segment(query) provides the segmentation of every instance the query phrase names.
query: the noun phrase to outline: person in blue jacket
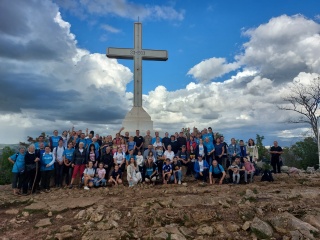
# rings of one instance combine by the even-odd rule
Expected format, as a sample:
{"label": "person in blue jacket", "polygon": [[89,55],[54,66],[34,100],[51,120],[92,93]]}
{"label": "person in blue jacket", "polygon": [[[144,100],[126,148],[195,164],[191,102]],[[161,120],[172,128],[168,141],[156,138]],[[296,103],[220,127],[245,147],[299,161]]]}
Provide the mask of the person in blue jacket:
{"label": "person in blue jacket", "polygon": [[25,149],[24,147],[20,147],[19,150],[19,152],[14,154],[7,159],[13,164],[12,172],[13,174],[12,186],[13,192],[14,195],[18,195],[21,194],[21,189],[23,185],[23,183],[22,181],[24,177],[25,163]]}
{"label": "person in blue jacket", "polygon": [[199,155],[198,156],[198,161],[196,161],[194,165],[195,177],[198,180],[203,180],[203,182],[207,182],[208,177],[209,173],[209,166],[206,160],[203,160],[203,156]]}
{"label": "person in blue jacket", "polygon": [[49,146],[47,146],[46,148],[45,146],[45,151],[41,157],[41,165],[40,169],[41,173],[41,185],[42,191],[49,192],[50,192],[50,181],[51,175],[54,169],[55,157],[51,150]]}

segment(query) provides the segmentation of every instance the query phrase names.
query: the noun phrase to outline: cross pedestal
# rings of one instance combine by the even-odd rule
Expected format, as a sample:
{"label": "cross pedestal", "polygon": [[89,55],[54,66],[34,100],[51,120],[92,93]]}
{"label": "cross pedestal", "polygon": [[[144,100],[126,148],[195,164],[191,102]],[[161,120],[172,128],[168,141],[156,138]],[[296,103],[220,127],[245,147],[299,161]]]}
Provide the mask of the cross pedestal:
{"label": "cross pedestal", "polygon": [[152,131],[153,129],[153,122],[151,119],[150,115],[141,107],[133,107],[127,114],[124,120],[123,121],[123,126],[125,129],[125,131],[131,132],[129,133],[134,134],[136,130],[140,130],[142,136],[148,130]]}
{"label": "cross pedestal", "polygon": [[167,51],[163,50],[158,50],[142,49],[142,23],[134,23],[134,48],[107,48],[107,57],[111,58],[124,59],[134,59],[134,86],[133,103],[133,107],[129,113],[126,116],[123,122],[123,126],[125,127],[125,131],[132,133],[139,129],[142,133],[145,130],[153,130],[153,123],[150,116],[142,107],[142,60],[146,60],[165,61],[168,59],[168,55]]}

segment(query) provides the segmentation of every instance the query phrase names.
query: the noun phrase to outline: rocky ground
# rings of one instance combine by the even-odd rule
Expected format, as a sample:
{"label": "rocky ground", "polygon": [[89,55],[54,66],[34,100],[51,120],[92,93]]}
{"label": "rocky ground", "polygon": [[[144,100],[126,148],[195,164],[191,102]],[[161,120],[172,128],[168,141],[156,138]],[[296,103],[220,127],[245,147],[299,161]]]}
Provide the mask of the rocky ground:
{"label": "rocky ground", "polygon": [[188,181],[183,185],[158,185],[154,186],[144,185],[130,189],[124,186],[95,189],[88,191],[81,189],[52,189],[51,193],[38,194],[21,197],[13,196],[10,186],[0,186],[0,239],[177,239],[181,240],[186,239],[320,239],[320,203],[319,199],[320,173],[308,174],[303,173],[298,175],[277,174],[273,183],[256,181],[247,185],[203,185],[194,181]]}

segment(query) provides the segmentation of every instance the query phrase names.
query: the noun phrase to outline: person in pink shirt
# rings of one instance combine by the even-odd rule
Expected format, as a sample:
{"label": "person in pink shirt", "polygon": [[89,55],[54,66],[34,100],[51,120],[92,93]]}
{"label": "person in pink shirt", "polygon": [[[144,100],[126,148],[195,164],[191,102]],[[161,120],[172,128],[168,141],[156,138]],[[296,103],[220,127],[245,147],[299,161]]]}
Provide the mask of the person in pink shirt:
{"label": "person in pink shirt", "polygon": [[96,169],[96,172],[94,180],[94,186],[97,187],[102,186],[106,186],[106,178],[105,180],[106,170],[105,171],[104,167],[103,163],[99,163],[99,168]]}
{"label": "person in pink shirt", "polygon": [[248,175],[250,175],[250,180],[251,184],[253,182],[253,178],[255,170],[255,168],[253,164],[254,163],[251,163],[248,159],[248,157],[243,157],[245,170],[245,183],[248,183],[248,179],[247,181]]}

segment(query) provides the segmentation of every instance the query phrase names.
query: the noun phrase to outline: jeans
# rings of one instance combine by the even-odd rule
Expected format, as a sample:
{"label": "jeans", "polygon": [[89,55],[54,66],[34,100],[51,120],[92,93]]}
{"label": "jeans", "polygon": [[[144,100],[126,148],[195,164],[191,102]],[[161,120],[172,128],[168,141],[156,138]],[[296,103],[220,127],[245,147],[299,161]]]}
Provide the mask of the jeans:
{"label": "jeans", "polygon": [[181,170],[177,170],[179,171],[173,172],[173,175],[172,175],[170,180],[173,181],[174,181],[175,178],[177,181],[181,181],[182,177],[182,173]]}
{"label": "jeans", "polygon": [[245,182],[247,182],[247,177],[249,173],[250,175],[250,182],[254,181],[253,180],[254,172],[248,173],[248,171],[245,171]]}
{"label": "jeans", "polygon": [[69,185],[72,177],[72,173],[73,169],[71,166],[64,166],[63,175],[62,180],[65,175],[65,181],[67,185]]}
{"label": "jeans", "polygon": [[57,162],[55,162],[55,184],[56,186],[60,186],[62,185],[63,175],[64,168],[64,164],[61,164],[61,165]]}
{"label": "jeans", "polygon": [[186,163],[183,163],[181,160],[181,163],[182,165],[187,167],[186,175],[191,175],[194,168],[194,163],[190,161]]}
{"label": "jeans", "polygon": [[213,153],[212,153],[208,155],[206,155],[206,158],[205,156],[207,163],[208,161],[209,166],[213,165],[212,164],[213,158]]}
{"label": "jeans", "polygon": [[240,174],[238,173],[234,173],[232,174],[233,182],[234,183],[239,183],[240,181]]}
{"label": "jeans", "polygon": [[207,182],[208,174],[209,176],[209,171],[208,169],[204,169],[202,173],[203,176],[200,175],[200,172],[198,172],[195,174],[195,178],[198,180],[203,180],[203,182]]}
{"label": "jeans", "polygon": [[94,186],[98,187],[101,186],[106,186],[106,179],[103,178],[103,179],[100,180],[102,181],[98,182],[100,179],[99,178],[95,178],[94,181]]}

